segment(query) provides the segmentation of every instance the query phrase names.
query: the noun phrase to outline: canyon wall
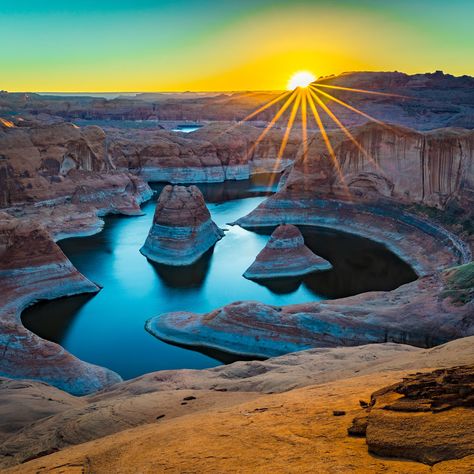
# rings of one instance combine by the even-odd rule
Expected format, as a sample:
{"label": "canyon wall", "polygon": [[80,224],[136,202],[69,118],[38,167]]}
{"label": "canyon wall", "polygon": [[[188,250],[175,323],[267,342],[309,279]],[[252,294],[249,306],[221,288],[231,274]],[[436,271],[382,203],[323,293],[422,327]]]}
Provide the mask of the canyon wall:
{"label": "canyon wall", "polygon": [[252,174],[275,172],[280,172],[294,162],[300,143],[300,135],[296,133],[291,134],[282,159],[277,160],[283,133],[280,129],[271,130],[257,143],[258,137],[264,130],[246,124],[214,123],[188,134],[151,130],[129,130],[107,129],[107,151],[111,161],[121,170],[128,170],[148,181],[165,181],[173,183],[219,182],[236,179],[248,179]]}

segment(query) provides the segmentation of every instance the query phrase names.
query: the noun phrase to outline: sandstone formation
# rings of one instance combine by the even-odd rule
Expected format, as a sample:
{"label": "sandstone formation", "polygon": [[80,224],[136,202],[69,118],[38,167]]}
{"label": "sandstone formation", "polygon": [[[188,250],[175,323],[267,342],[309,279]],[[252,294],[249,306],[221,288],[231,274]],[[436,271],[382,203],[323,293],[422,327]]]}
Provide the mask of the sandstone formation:
{"label": "sandstone formation", "polygon": [[314,254],[309,248],[305,246],[303,237],[297,227],[292,225],[280,225],[272,234],[269,241],[264,248],[258,255],[253,263],[246,271],[243,276],[249,279],[259,279],[276,278],[297,276],[319,271],[325,271],[331,269],[332,265],[326,260]]}
{"label": "sandstone formation", "polygon": [[[426,276],[390,292],[372,292],[341,299],[280,307],[269,306],[258,302],[236,302],[205,314],[182,312],[165,313],[149,320],[146,329],[164,341],[191,346],[205,346],[225,352],[253,357],[271,357],[290,352],[316,347],[351,346],[390,341],[424,347],[428,347],[461,337],[474,334],[474,298],[467,295],[466,288],[474,287],[474,262],[452,270]],[[465,290],[452,290],[459,287],[460,281]]]}
{"label": "sandstone formation", "polygon": [[227,180],[247,179],[251,176],[259,173],[280,172],[292,164],[296,156],[300,140],[299,134],[291,134],[284,155],[277,161],[283,131],[278,129],[272,130],[256,145],[256,141],[263,130],[244,124],[237,126],[233,123],[209,124],[194,132],[185,135],[158,130],[126,130],[112,129],[107,131],[108,141],[107,151],[111,161],[120,169],[132,171],[148,181],[163,181],[174,183],[220,182]]}
{"label": "sandstone formation", "polygon": [[35,122],[24,123],[18,119],[0,124],[0,231],[0,295],[2,302],[0,310],[0,376],[42,380],[75,394],[90,393],[121,380],[118,375],[106,369],[80,361],[58,345],[44,340],[24,328],[20,319],[22,310],[38,300],[56,298],[86,292],[96,292],[100,289],[76,270],[54,241],[65,237],[91,234],[102,230],[103,222],[99,217],[108,213],[141,214],[140,203],[149,198],[152,193],[149,187],[138,178],[127,173],[115,171],[105,155],[105,135],[99,127],[80,128],[66,123],[39,124]]}
{"label": "sandstone formation", "polygon": [[49,299],[81,293],[99,291],[98,287],[78,272],[45,230],[34,224],[26,223],[2,213],[0,217],[0,284],[2,303],[0,310],[0,351],[1,355],[0,376],[42,380],[77,395],[93,392],[121,380],[119,376],[107,369],[83,362],[63,350],[59,345],[43,340],[23,327],[20,318],[21,311],[33,302],[42,299]]}
{"label": "sandstone formation", "polygon": [[[96,395],[78,398],[69,396],[39,382],[0,382],[0,400],[5,403],[5,418],[0,426],[0,467],[12,466],[12,472],[30,473],[43,469],[88,469],[94,472],[144,472],[206,470],[212,455],[212,470],[231,473],[237,461],[241,468],[255,472],[288,471],[288,458],[292,458],[291,468],[296,472],[323,471],[330,465],[344,471],[365,472],[463,472],[461,467],[472,466],[473,456],[448,463],[441,462],[432,467],[413,462],[383,459],[368,454],[366,444],[347,436],[348,421],[360,412],[358,400],[369,400],[371,393],[386,385],[395,383],[412,371],[469,364],[474,358],[474,345],[471,337],[428,350],[390,343],[347,348],[321,349],[299,352],[266,361],[240,362],[207,370],[186,370],[158,372],[116,385]],[[11,408],[27,402],[28,410],[21,414]],[[336,418],[332,415],[335,410],[344,410],[348,415]],[[262,455],[277,449],[282,455]],[[160,439],[160,449],[156,448],[156,439]],[[134,452],[138,444],[140,452]]]}
{"label": "sandstone formation", "polygon": [[386,457],[401,457],[418,461],[432,465],[439,462],[474,455],[474,365],[435,370],[430,373],[411,375],[401,382],[377,391],[372,394],[370,403],[364,413],[355,418],[348,433],[366,436],[369,452]]}
{"label": "sandstone formation", "polygon": [[[314,225],[334,228],[363,236],[382,243],[413,267],[420,276],[454,265],[469,262],[473,256],[463,240],[470,241],[471,227],[474,205],[474,131],[446,129],[422,133],[394,126],[387,127],[372,123],[352,130],[357,145],[341,131],[330,135],[340,166],[339,170],[330,158],[322,140],[316,136],[310,140],[306,157],[301,154],[287,175],[280,191],[268,199],[249,215],[236,221],[243,227],[273,226],[283,223]],[[445,211],[437,213],[435,207]]]}
{"label": "sandstone formation", "polygon": [[140,249],[141,253],[151,260],[163,264],[179,266],[192,264],[196,261],[219,240],[223,237],[224,233],[212,220],[201,192],[196,186],[185,187],[168,185],[162,191],[157,203],[152,226],[144,246]]}
{"label": "sandstone formation", "polygon": [[[382,386],[393,384],[414,370],[473,364],[473,337],[445,343],[474,333],[473,264],[474,133],[453,127],[473,128],[473,79],[437,73],[411,76],[399,73],[351,73],[319,80],[323,84],[364,88],[406,96],[368,96],[330,90],[338,97],[395,126],[371,123],[331,102],[332,108],[345,124],[362,125],[351,129],[354,139],[332,127],[329,136],[340,165],[335,167],[318,132],[310,129],[307,154],[296,150],[301,137],[297,122],[282,162],[276,160],[283,130],[276,127],[254,148],[257,138],[280,104],[268,108],[251,124],[234,125],[260,105],[275,97],[275,93],[146,96],[111,100],[0,93],[0,110],[10,114],[0,121],[0,216],[0,375],[0,407],[0,464],[20,473],[47,470],[114,472],[204,471],[209,468],[228,473],[236,468],[253,472],[284,471],[290,466],[296,472],[324,471],[329,465],[342,472],[471,472],[474,468],[470,437],[459,441],[460,432],[472,433],[472,407],[458,404],[460,397],[470,401],[470,380],[454,384],[452,371],[414,380],[382,394],[369,412],[366,432],[369,448],[378,454],[400,456],[406,449],[413,459],[436,464],[431,467],[417,462],[381,459],[368,453],[364,441],[346,436],[348,421],[360,411],[356,405]],[[57,345],[40,339],[21,326],[20,311],[36,300],[100,290],[76,270],[53,240],[101,230],[101,215],[111,212],[138,215],[141,202],[151,196],[150,188],[139,178],[184,182],[238,180],[266,170],[285,171],[279,192],[237,223],[245,227],[274,226],[285,223],[333,227],[377,240],[413,266],[420,278],[393,291],[368,293],[338,300],[274,307],[255,302],[238,302],[204,315],[171,312],[148,321],[146,329],[161,338],[179,344],[202,346],[262,358],[313,348],[264,361],[242,362],[205,371],[165,371],[122,383],[114,372],[78,360]],[[164,205],[164,222],[156,215],[158,229],[172,229],[159,243],[183,251],[183,240],[208,243],[222,236],[202,208],[173,207],[179,200]],[[57,118],[228,121],[210,124],[188,135],[157,130],[131,130],[74,126]],[[424,431],[413,433],[413,416],[426,420],[433,439],[419,439]],[[417,458],[408,441],[418,440],[423,448]],[[207,232],[190,232],[208,223]],[[445,451],[435,444],[436,437],[443,441]],[[400,429],[406,429],[406,439],[400,439]],[[432,411],[406,412],[427,407]]]}

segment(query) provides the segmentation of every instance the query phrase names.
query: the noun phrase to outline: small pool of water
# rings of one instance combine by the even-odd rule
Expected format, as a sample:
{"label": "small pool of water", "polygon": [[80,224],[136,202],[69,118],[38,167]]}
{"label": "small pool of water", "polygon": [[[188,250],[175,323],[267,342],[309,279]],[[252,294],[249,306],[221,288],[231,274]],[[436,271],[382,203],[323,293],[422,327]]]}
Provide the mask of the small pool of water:
{"label": "small pool of water", "polygon": [[275,280],[259,284],[246,279],[241,276],[268,240],[271,228],[254,232],[226,225],[248,213],[264,200],[269,190],[260,181],[239,181],[200,186],[214,220],[219,226],[228,229],[224,238],[195,264],[188,267],[172,267],[151,263],[139,253],[151,226],[155,205],[155,199],[143,205],[144,216],[137,217],[110,216],[105,219],[106,225],[101,233],[88,237],[67,239],[60,242],[60,246],[76,267],[91,280],[104,287],[96,295],[80,295],[37,304],[25,311],[21,317],[25,326],[42,337],[57,342],[82,360],[110,368],[126,379],[156,370],[188,368],[206,368],[219,365],[223,359],[217,354],[209,355],[162,342],[145,331],[144,326],[146,320],[163,312],[183,310],[198,312],[206,312],[237,300],[256,300],[267,304],[282,305],[345,296],[376,289],[389,290],[415,278],[413,270],[381,245],[348,234],[322,229],[301,227],[307,245],[334,265],[334,270],[297,279]]}
{"label": "small pool of water", "polygon": [[179,125],[175,128],[171,131],[178,132],[190,133],[200,129],[202,126],[203,125],[195,124],[185,124],[181,125]]}

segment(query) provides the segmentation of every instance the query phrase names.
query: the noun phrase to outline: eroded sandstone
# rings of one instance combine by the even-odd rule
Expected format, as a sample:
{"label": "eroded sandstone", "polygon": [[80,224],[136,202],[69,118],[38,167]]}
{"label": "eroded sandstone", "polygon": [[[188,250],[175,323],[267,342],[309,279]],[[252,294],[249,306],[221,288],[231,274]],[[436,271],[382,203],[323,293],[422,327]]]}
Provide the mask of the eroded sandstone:
{"label": "eroded sandstone", "polygon": [[348,433],[355,432],[366,437],[369,451],[377,455],[391,457],[401,457],[418,461],[432,465],[443,461],[462,458],[474,454],[474,368],[472,365],[442,369],[429,373],[421,373],[407,377],[403,381],[372,393],[370,405],[363,414],[357,415]]}
{"label": "eroded sandstone", "polygon": [[224,233],[212,220],[201,192],[196,186],[174,186],[168,185],[163,189],[157,202],[152,226],[144,246],[140,249],[141,253],[151,260],[163,264],[179,266],[192,264],[197,260],[219,240],[223,237]]}
{"label": "eroded sandstone", "polygon": [[244,274],[244,277],[251,279],[259,279],[276,278],[298,276],[318,271],[325,271],[331,269],[332,265],[326,260],[321,257],[314,254],[309,248],[305,246],[303,236],[297,227],[292,225],[280,225],[272,234],[267,244]]}

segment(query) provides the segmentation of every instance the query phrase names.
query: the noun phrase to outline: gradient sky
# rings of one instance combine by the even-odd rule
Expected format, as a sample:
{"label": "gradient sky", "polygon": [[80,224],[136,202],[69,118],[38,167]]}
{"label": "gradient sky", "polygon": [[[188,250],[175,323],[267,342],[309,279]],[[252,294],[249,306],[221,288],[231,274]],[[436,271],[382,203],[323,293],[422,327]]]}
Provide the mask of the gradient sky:
{"label": "gradient sky", "polygon": [[474,75],[474,0],[297,0],[291,1],[261,0],[0,0],[0,89],[15,91],[156,91],[284,89],[292,72],[308,69],[318,76],[353,70],[397,70],[411,73],[441,70],[457,75],[466,74]]}

